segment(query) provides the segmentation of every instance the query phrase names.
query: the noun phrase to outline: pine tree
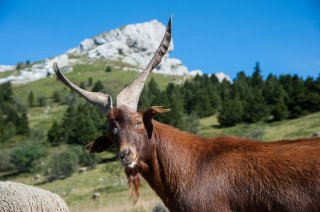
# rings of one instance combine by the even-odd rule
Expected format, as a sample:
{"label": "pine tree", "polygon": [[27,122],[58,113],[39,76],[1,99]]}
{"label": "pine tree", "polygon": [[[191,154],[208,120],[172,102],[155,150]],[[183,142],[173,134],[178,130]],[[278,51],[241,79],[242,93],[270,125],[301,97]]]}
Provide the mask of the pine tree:
{"label": "pine tree", "polygon": [[179,88],[179,87],[171,83],[170,82],[166,89],[166,94],[168,98],[170,107],[171,108],[171,112],[164,114],[167,116],[169,124],[181,129],[183,125],[183,123],[181,123],[182,117],[184,116],[183,97]]}
{"label": "pine tree", "polygon": [[245,75],[246,74],[242,71],[238,73],[236,79],[234,80],[232,92],[234,94],[231,96],[238,96],[241,100],[245,100],[247,96],[248,92],[250,92],[251,88],[249,82],[249,78]]}
{"label": "pine tree", "polygon": [[[160,95],[160,97],[161,103],[159,105],[164,107],[168,109],[171,109],[171,105],[169,101],[168,97],[166,93],[166,91],[162,91]],[[166,112],[168,113],[164,113],[157,116],[155,116],[155,119],[163,123],[169,124],[171,119],[171,112]]]}
{"label": "pine tree", "polygon": [[64,114],[62,119],[61,128],[64,129],[62,133],[61,134],[61,142],[69,143],[73,143],[72,139],[74,138],[74,129],[77,127],[75,126],[77,114],[76,113],[75,107],[71,105],[72,106],[69,106]]}
{"label": "pine tree", "polygon": [[231,94],[232,87],[231,84],[228,80],[225,79],[221,82],[220,87],[220,92],[221,100],[223,101],[231,99],[232,95],[231,97],[232,92]]}
{"label": "pine tree", "polygon": [[2,138],[4,142],[6,142],[10,141],[10,139],[16,135],[16,127],[14,123],[10,121],[5,123],[7,124],[5,125],[6,127],[4,131],[3,130]]}
{"label": "pine tree", "polygon": [[299,75],[294,75],[292,79],[292,85],[291,83],[292,88],[292,92],[293,93],[289,94],[289,98],[292,98],[293,102],[292,109],[290,116],[293,118],[300,117],[298,116],[305,115],[307,112],[307,108],[308,106],[306,100],[307,100],[306,95],[306,88],[305,90],[303,79],[298,76]]}
{"label": "pine tree", "polygon": [[207,90],[198,88],[195,92],[195,96],[193,100],[194,108],[193,112],[197,114],[199,117],[203,117],[211,115],[214,113],[214,109],[211,104],[209,95],[208,94]]}
{"label": "pine tree", "polygon": [[106,124],[105,126],[106,121],[105,117],[94,107],[88,103],[83,103],[85,104],[79,104],[77,108],[77,114],[82,113],[84,114],[86,118],[91,119],[97,131],[99,131],[104,132],[106,128]]}
{"label": "pine tree", "polygon": [[161,92],[158,85],[154,79],[152,78],[148,84],[148,94],[150,99],[151,105],[159,105],[159,103],[161,103],[159,99]]}
{"label": "pine tree", "polygon": [[9,107],[11,108],[7,108],[6,111],[4,111],[6,114],[5,122],[7,123],[11,122],[16,126],[18,126],[19,122],[19,115],[15,108],[13,107]]}
{"label": "pine tree", "polygon": [[262,94],[262,90],[256,89],[252,89],[250,94],[249,92],[244,103],[245,107],[245,121],[250,123],[254,123],[260,121],[265,118],[268,114],[268,109],[265,103],[265,102],[264,98]]}
{"label": "pine tree", "polygon": [[94,85],[92,89],[93,92],[103,92],[104,91],[104,87],[101,81],[99,79]]}
{"label": "pine tree", "polygon": [[28,97],[28,99],[29,107],[33,107],[34,105],[34,98],[33,91],[30,91]]}
{"label": "pine tree", "polygon": [[4,115],[0,107],[0,142],[1,144],[4,140],[3,141],[4,132],[5,128]]}
{"label": "pine tree", "polygon": [[88,80],[88,85],[89,87],[92,86],[93,81],[92,77],[89,77]]}
{"label": "pine tree", "polygon": [[0,103],[9,102],[13,102],[13,95],[11,83],[10,81],[2,84],[0,84]]}
{"label": "pine tree", "polygon": [[288,109],[285,103],[287,98],[287,94],[280,83],[277,79],[277,77],[271,74],[267,77],[264,88],[263,95],[268,106],[268,109],[273,118],[274,121],[278,121],[287,118],[288,114]]}
{"label": "pine tree", "polygon": [[139,99],[138,106],[138,107],[142,109],[146,109],[151,106],[151,102],[149,96],[148,88],[146,85],[143,89]]}
{"label": "pine tree", "polygon": [[305,109],[309,112],[315,112],[320,110],[320,92],[319,88],[317,84],[317,81],[313,80],[313,78],[309,77],[304,81],[306,91],[305,96]]}
{"label": "pine tree", "polygon": [[86,90],[86,87],[84,82],[82,81],[81,80],[80,85],[79,87],[85,90]]}
{"label": "pine tree", "polygon": [[91,118],[85,116],[85,114],[81,113],[77,115],[76,120],[75,126],[72,139],[69,140],[69,143],[76,144],[85,145],[91,141],[94,140],[97,135],[97,131],[95,126]]}
{"label": "pine tree", "polygon": [[249,91],[247,88],[243,87],[246,94],[243,98],[244,104],[244,120],[245,122],[254,123],[260,121],[268,116],[268,108],[266,104],[265,99],[263,95],[264,82],[262,77],[259,72],[261,72],[259,63],[257,62],[252,75],[250,82]]}
{"label": "pine tree", "polygon": [[263,79],[261,75],[261,71],[259,62],[256,62],[256,64],[254,68],[254,71],[252,75],[251,84],[254,88],[255,87],[262,89],[263,85]]}
{"label": "pine tree", "polygon": [[28,119],[26,110],[23,110],[17,126],[17,133],[21,135],[28,135],[30,131]]}
{"label": "pine tree", "polygon": [[112,68],[109,66],[107,66],[105,71],[108,73],[112,72]]}
{"label": "pine tree", "polygon": [[241,101],[237,98],[235,99],[231,99],[227,100],[222,103],[222,107],[220,111],[219,110],[218,120],[221,126],[233,126],[237,124],[238,123],[242,122],[243,118],[243,114],[244,110],[243,109],[243,105]]}
{"label": "pine tree", "polygon": [[54,121],[54,122],[48,132],[47,135],[48,142],[53,146],[56,146],[64,142],[63,137],[62,127],[59,125],[57,121]]}
{"label": "pine tree", "polygon": [[61,96],[59,91],[55,90],[52,95],[53,101],[56,102],[60,102],[61,100]]}
{"label": "pine tree", "polygon": [[284,119],[288,117],[288,111],[287,107],[284,102],[284,99],[280,96],[278,96],[275,104],[271,114],[273,115],[273,120],[275,121],[279,121]]}

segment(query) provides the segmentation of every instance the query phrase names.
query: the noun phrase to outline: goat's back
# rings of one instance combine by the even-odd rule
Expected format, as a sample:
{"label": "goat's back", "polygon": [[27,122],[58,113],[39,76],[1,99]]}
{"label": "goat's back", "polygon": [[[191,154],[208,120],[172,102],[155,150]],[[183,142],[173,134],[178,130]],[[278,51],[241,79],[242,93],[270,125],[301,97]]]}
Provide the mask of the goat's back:
{"label": "goat's back", "polygon": [[312,138],[289,141],[289,140],[267,143],[257,142],[227,137],[211,139],[217,145],[200,156],[201,159],[199,163],[201,178],[199,182],[203,185],[206,195],[211,194],[215,195],[227,205],[231,210],[242,211],[319,211],[320,207],[320,139]]}

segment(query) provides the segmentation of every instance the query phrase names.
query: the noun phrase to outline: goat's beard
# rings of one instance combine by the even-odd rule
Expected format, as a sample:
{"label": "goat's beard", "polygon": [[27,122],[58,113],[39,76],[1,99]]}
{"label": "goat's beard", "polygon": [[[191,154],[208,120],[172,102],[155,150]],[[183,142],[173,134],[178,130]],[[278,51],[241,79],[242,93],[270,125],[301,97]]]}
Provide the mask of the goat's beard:
{"label": "goat's beard", "polygon": [[133,199],[135,205],[139,198],[139,191],[141,183],[140,182],[140,176],[138,171],[134,169],[132,170],[126,170],[126,173],[128,181],[129,189],[132,200]]}

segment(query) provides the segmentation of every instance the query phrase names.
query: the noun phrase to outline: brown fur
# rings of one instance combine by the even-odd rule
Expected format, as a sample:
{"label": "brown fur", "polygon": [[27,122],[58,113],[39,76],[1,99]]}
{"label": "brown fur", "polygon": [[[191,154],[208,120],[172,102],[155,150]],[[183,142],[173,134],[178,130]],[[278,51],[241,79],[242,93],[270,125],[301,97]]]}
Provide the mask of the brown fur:
{"label": "brown fur", "polygon": [[135,204],[138,200],[139,196],[139,190],[141,185],[140,180],[140,176],[138,172],[134,173],[134,174],[130,172],[127,172],[127,176],[129,188],[131,198],[133,198]]}
{"label": "brown fur", "polygon": [[[109,138],[120,148],[125,145],[130,147],[139,158],[139,163],[133,169],[126,167],[125,171],[128,177],[130,188],[138,190],[140,181],[135,178],[141,174],[171,211],[320,211],[320,138],[315,138],[269,142],[258,142],[236,137],[221,137],[207,139],[177,130],[170,126],[155,121],[151,118],[156,114],[152,108],[144,113],[136,113],[120,107],[109,113],[108,118],[111,126],[117,125],[120,131],[118,135],[113,135]],[[144,119],[142,127],[138,124],[140,119]]]}

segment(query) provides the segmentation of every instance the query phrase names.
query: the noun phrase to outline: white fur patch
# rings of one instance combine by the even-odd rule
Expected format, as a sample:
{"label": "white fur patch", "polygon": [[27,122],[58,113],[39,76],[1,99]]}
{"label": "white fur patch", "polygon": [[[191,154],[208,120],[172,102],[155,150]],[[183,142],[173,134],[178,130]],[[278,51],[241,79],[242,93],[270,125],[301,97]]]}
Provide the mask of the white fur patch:
{"label": "white fur patch", "polygon": [[137,163],[133,161],[134,162],[132,162],[129,164],[128,165],[129,168],[134,168],[137,164]]}

